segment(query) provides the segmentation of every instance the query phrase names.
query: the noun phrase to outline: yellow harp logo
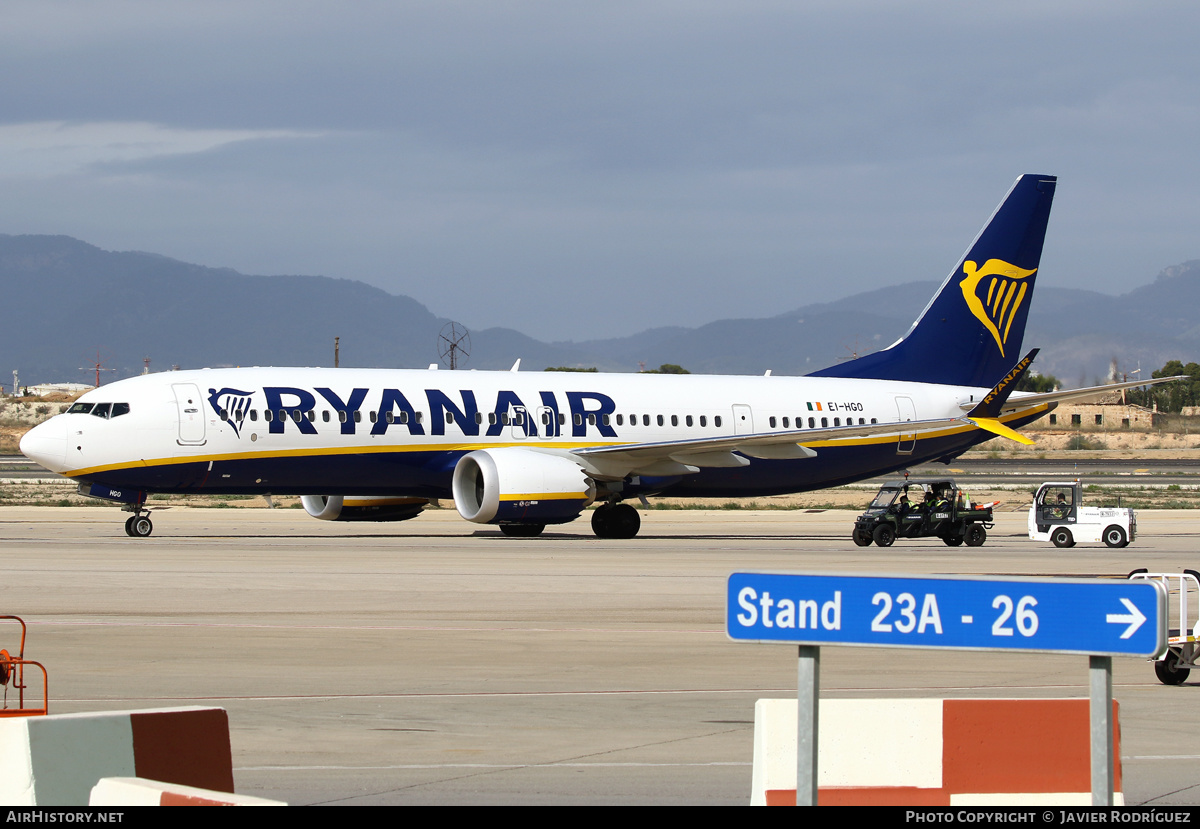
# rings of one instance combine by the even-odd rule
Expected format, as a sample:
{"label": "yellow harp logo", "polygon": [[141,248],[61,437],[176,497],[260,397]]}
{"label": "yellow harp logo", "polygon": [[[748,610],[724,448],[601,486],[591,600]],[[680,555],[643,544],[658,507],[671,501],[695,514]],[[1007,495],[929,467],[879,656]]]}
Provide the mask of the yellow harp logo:
{"label": "yellow harp logo", "polygon": [[[1025,270],[998,259],[988,259],[980,269],[974,261],[965,261],[963,268],[965,277],[960,284],[966,303],[973,314],[993,336],[1002,356],[1011,325],[1027,293],[1028,285],[1024,280],[1038,270]],[[985,298],[979,297],[979,285],[988,278]]]}

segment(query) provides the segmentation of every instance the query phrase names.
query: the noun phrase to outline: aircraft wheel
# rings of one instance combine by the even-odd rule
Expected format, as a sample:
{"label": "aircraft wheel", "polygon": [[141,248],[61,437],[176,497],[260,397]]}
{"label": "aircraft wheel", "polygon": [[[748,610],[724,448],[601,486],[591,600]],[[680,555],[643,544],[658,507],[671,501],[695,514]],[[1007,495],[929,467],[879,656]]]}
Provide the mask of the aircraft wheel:
{"label": "aircraft wheel", "polygon": [[151,536],[153,528],[151,520],[145,516],[135,516],[126,522],[126,528],[131,537],[137,537],[142,538]]}
{"label": "aircraft wheel", "polygon": [[1051,536],[1051,540],[1056,547],[1063,548],[1068,548],[1074,546],[1074,540],[1070,531],[1065,528],[1059,528],[1054,530]]}
{"label": "aircraft wheel", "polygon": [[961,545],[964,539],[960,536],[944,536],[942,539],[946,545],[954,547]]}
{"label": "aircraft wheel", "polygon": [[1183,683],[1190,674],[1190,669],[1179,668],[1179,653],[1170,649],[1163,659],[1154,663],[1156,677],[1165,685],[1178,685]]}
{"label": "aircraft wheel", "polygon": [[892,545],[895,539],[896,535],[895,531],[890,524],[881,524],[874,529],[873,538],[876,544],[881,547],[888,547]]}
{"label": "aircraft wheel", "polygon": [[852,534],[852,538],[855,544],[860,547],[869,546],[873,541],[871,533],[865,530],[856,529]]}
{"label": "aircraft wheel", "polygon": [[972,524],[967,527],[964,535],[964,539],[967,546],[972,547],[978,547],[983,545],[987,536],[986,530],[982,525],[976,524]]}
{"label": "aircraft wheel", "polygon": [[132,537],[136,536],[133,529],[133,522],[136,520],[137,516],[130,516],[125,523],[125,531],[128,536]]}
{"label": "aircraft wheel", "polygon": [[534,537],[540,535],[545,529],[545,524],[503,524],[499,526],[502,534],[511,537]]}
{"label": "aircraft wheel", "polygon": [[591,522],[593,530],[597,537],[615,539],[627,539],[635,537],[640,529],[640,516],[636,509],[626,503],[605,504],[593,511]]}
{"label": "aircraft wheel", "polygon": [[1113,525],[1106,528],[1103,535],[1104,544],[1111,548],[1122,548],[1128,545],[1128,541],[1124,531],[1120,526]]}
{"label": "aircraft wheel", "polygon": [[599,506],[592,512],[591,521],[591,526],[595,535],[600,538],[609,538],[611,531],[613,504],[606,503]]}

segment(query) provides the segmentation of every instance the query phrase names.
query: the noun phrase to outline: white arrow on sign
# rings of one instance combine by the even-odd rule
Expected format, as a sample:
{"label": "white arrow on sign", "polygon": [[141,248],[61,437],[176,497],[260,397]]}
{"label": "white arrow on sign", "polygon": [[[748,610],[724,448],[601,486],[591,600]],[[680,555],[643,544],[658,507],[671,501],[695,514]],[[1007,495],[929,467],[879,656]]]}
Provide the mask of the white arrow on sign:
{"label": "white arrow on sign", "polygon": [[1147,619],[1130,600],[1126,598],[1119,599],[1131,613],[1127,614],[1110,613],[1105,617],[1108,624],[1128,624],[1129,626],[1119,637],[1124,640],[1131,637]]}

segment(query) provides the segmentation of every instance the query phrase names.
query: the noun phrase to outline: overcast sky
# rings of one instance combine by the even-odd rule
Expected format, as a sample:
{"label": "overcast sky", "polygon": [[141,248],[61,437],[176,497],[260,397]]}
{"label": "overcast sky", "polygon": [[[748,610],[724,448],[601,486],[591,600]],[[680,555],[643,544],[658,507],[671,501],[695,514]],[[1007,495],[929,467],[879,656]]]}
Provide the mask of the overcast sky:
{"label": "overcast sky", "polygon": [[806,304],[910,280],[943,278],[1018,174],[1029,172],[1060,176],[1039,283],[1117,293],[1150,281],[1162,267],[1200,257],[1200,3],[807,1],[403,2],[5,0],[0,24],[0,233],[66,234],[110,250],[139,250],[254,274],[315,274],[361,280],[410,297],[473,328],[507,325],[542,339],[583,339],[627,334],[653,326],[774,315]]}

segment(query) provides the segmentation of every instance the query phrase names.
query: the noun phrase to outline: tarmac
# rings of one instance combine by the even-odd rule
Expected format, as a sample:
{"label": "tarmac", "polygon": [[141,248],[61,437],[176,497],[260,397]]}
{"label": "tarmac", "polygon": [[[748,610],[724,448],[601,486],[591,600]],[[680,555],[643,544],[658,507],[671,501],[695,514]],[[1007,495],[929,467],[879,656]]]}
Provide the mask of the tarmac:
{"label": "tarmac", "polygon": [[[643,511],[642,534],[630,541],[596,540],[585,519],[532,538],[505,538],[494,528],[465,523],[453,510],[431,510],[412,521],[388,524],[319,522],[299,510],[173,508],[154,511],[154,536],[131,540],[122,530],[125,514],[111,508],[4,507],[0,509],[1,614],[21,615],[30,626],[25,655],[48,666],[51,713],[216,704],[229,710],[237,792],[304,804],[747,804],[750,798],[754,700],[796,695],[795,647],[734,643],[724,635],[725,581],[734,570],[1031,576],[1122,576],[1138,566],[1161,572],[1200,568],[1200,511],[1140,511],[1138,539],[1123,551],[1090,544],[1063,550],[1027,539],[1024,513],[1003,513],[982,548],[948,547],[935,539],[859,548],[850,541],[853,511]],[[1088,657],[823,647],[822,697],[1087,697]],[[1119,709],[1126,803],[1200,805],[1200,671],[1179,688],[1160,685],[1147,661],[1114,658],[1114,693]],[[16,650],[18,627],[0,623],[0,647]]]}

